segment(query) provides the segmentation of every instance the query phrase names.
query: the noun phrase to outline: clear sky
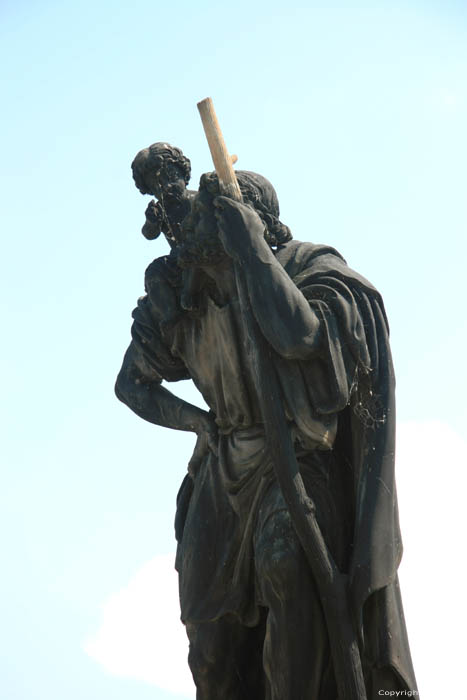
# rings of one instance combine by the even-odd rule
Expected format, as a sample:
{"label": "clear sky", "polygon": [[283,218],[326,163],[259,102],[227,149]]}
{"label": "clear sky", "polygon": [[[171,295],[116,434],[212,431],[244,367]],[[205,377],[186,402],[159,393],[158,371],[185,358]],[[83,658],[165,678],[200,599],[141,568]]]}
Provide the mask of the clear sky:
{"label": "clear sky", "polygon": [[[3,357],[1,536],[2,540],[0,682],[5,700],[170,700],[194,697],[185,668],[183,629],[177,623],[176,580],[172,574],[174,501],[194,442],[190,435],[171,433],[142,422],[115,399],[112,387],[129,339],[130,313],[143,289],[143,271],[152,259],[167,251],[164,241],[148,242],[139,234],[147,201],[133,186],[129,164],[138,150],[160,139],[181,147],[193,163],[192,187],[212,166],[195,103],[208,95],[213,98],[229,149],[239,155],[238,167],[266,174],[278,191],[282,216],[297,239],[332,244],[383,293],[389,318],[398,384],[399,447],[397,469],[406,552],[401,577],[414,662],[425,700],[465,696],[461,627],[467,625],[462,587],[465,577],[463,523],[467,430],[465,354],[467,331],[465,308],[467,113],[467,5],[461,1],[343,3],[286,2],[199,2],[3,0],[0,7],[0,109]],[[199,402],[192,388],[181,386],[179,393]]]}

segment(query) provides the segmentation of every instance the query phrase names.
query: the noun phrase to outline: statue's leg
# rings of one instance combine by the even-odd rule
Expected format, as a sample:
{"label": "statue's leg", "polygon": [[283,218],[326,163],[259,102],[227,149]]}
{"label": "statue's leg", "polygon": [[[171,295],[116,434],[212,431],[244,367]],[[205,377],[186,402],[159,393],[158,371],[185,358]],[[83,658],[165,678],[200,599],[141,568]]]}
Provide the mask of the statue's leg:
{"label": "statue's leg", "polygon": [[188,660],[197,690],[196,700],[264,700],[264,675],[262,667],[262,650],[264,634],[264,624],[252,629],[242,625],[234,618],[229,616],[214,622],[200,623],[187,623],[186,628],[190,643],[190,648]]}
{"label": "statue's leg", "polygon": [[255,556],[260,602],[268,608],[264,649],[264,668],[270,687],[270,700],[335,700],[337,695],[330,656],[329,642],[321,606],[310,570],[292,525],[289,513],[286,509],[271,512],[267,507],[260,514],[255,540]]}

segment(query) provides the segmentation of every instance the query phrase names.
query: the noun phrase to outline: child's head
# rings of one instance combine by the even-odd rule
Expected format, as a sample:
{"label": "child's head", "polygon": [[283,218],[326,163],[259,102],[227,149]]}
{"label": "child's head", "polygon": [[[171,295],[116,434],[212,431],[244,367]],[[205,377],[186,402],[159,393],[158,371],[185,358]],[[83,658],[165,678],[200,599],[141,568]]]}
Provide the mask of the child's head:
{"label": "child's head", "polygon": [[191,166],[189,159],[185,157],[180,149],[163,142],[158,142],[138,152],[131,165],[134,179],[136,186],[142,194],[151,194],[160,199],[170,186],[184,189],[190,180]]}

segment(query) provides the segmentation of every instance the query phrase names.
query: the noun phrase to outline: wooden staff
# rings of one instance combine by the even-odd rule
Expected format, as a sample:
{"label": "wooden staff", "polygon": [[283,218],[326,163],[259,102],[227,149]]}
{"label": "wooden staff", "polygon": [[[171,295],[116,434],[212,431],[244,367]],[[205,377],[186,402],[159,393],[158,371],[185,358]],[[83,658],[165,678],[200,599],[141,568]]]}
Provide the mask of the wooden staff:
{"label": "wooden staff", "polygon": [[[327,547],[316,519],[314,503],[307,493],[303,481],[285,416],[282,397],[274,365],[273,350],[264,337],[254,317],[249,298],[245,275],[237,265],[235,270],[246,335],[251,339],[252,357],[255,371],[256,387],[259,398],[269,452],[277,479],[288,507],[295,530],[304,550],[318,589],[327,625],[339,700],[366,700],[366,693],[357,638],[348,601],[348,577],[339,571]],[[241,203],[242,197],[214,109],[211,97],[197,103],[219,181],[221,193]]]}
{"label": "wooden staff", "polygon": [[235,174],[232,163],[232,159],[227,150],[213,104],[212,99],[208,97],[197,104],[215,168],[219,179],[220,187],[222,194],[240,202],[242,201],[242,195]]}

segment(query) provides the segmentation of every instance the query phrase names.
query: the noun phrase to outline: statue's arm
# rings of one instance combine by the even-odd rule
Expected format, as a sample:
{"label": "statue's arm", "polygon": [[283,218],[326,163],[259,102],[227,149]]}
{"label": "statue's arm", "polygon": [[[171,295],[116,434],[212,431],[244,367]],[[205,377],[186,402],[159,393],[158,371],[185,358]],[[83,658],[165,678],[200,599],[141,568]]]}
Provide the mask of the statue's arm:
{"label": "statue's arm", "polygon": [[208,412],[181,399],[163,387],[159,378],[149,371],[145,371],[137,350],[132,341],[125,355],[121,369],[118,375],[115,387],[115,392],[118,398],[140,417],[153,424],[178,430],[195,432],[199,435],[203,433],[214,433],[216,429],[212,418]]}
{"label": "statue's arm", "polygon": [[263,236],[264,224],[256,213],[251,208],[224,197],[219,197],[216,201],[218,208],[217,216],[220,235],[225,248],[245,277],[247,282],[249,297],[254,314],[264,336],[279,354],[288,359],[305,359],[318,350],[320,325],[319,319],[304,296],[274,256]]}

